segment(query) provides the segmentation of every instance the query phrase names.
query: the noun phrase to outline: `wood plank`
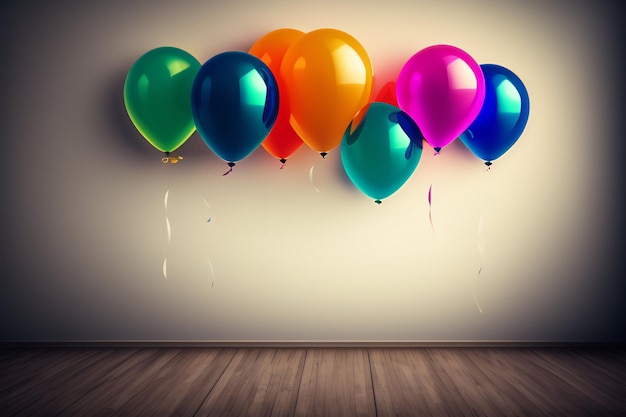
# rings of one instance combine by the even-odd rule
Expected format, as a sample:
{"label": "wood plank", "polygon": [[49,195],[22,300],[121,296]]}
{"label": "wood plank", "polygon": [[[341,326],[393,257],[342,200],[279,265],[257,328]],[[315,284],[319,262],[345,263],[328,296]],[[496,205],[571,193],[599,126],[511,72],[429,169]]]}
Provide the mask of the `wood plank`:
{"label": "wood plank", "polygon": [[[0,367],[0,376],[2,384],[0,387],[0,393],[12,385],[19,385],[26,382],[40,380],[42,376],[54,374],[63,370],[75,363],[82,362],[90,350],[79,350],[63,348],[57,349],[29,349],[22,351],[14,351],[11,355],[4,358]],[[91,354],[97,352],[97,350],[91,350]]]}
{"label": "wood plank", "polygon": [[260,417],[273,416],[271,417],[293,416],[304,362],[305,350],[289,348],[271,349],[251,348],[238,350],[230,364],[220,379],[196,413],[195,417],[237,417],[241,416]]}
{"label": "wood plank", "polygon": [[50,415],[47,411],[48,403],[54,400],[60,391],[71,385],[72,378],[77,374],[87,369],[93,364],[93,360],[101,356],[101,351],[97,349],[50,349],[36,360],[40,367],[35,368],[31,367],[23,368],[19,383],[9,383],[7,390],[3,390],[0,400],[0,409],[9,414],[14,413],[24,415]]}
{"label": "wood plank", "polygon": [[[537,381],[541,376],[540,369],[530,366],[526,358],[526,350],[515,351],[504,349],[500,350],[467,348],[458,351],[461,360],[468,372],[474,375],[486,385],[493,387],[491,396],[500,398],[505,408],[514,415],[535,415],[539,416],[550,415],[558,416],[562,415],[554,402],[559,400],[550,389],[538,389]],[[551,413],[546,413],[546,410],[551,410]]]}
{"label": "wood plank", "polygon": [[32,400],[29,408],[23,410],[36,415],[46,416],[55,415],[67,415],[67,409],[77,402],[85,395],[98,387],[105,376],[119,367],[129,358],[136,353],[139,349],[98,349],[96,354],[88,359],[89,365],[73,372],[65,382],[54,385],[46,390],[46,394]]}
{"label": "wood plank", "polygon": [[103,417],[124,415],[133,416],[193,416],[208,393],[213,387],[234,355],[235,349],[206,349],[180,348],[178,349],[143,349],[117,369],[107,375],[99,386],[84,394],[82,398],[62,414],[66,416],[86,416]]}
{"label": "wood plank", "polygon": [[497,381],[490,381],[483,373],[472,371],[461,354],[461,349],[444,349],[427,349],[426,352],[430,359],[427,363],[438,376],[442,398],[453,406],[452,412],[447,415],[473,416],[478,415],[519,415],[515,402],[511,400],[510,393]]}
{"label": "wood plank", "polygon": [[[473,375],[483,375],[499,390],[499,395],[510,400],[509,408],[524,415],[538,415],[561,416],[581,415],[588,416],[601,415],[605,416],[623,415],[624,396],[609,397],[590,380],[585,381],[578,371],[566,368],[559,368],[557,372],[552,372],[534,357],[538,350],[518,349],[461,349],[459,353],[466,357],[463,361]],[[599,382],[610,380],[607,373],[595,372]],[[552,358],[551,352],[541,352],[540,359]],[[577,380],[576,385],[568,382],[568,372],[573,372],[569,377]],[[548,360],[549,367],[555,366],[553,360]],[[624,389],[622,383],[622,394],[626,393]]]}
{"label": "wood plank", "polygon": [[337,348],[327,349],[321,348],[319,349],[307,349],[306,360],[304,366],[295,414],[298,417],[348,417],[357,416],[361,417],[376,416],[376,410],[367,349]]}
{"label": "wood plank", "polygon": [[[51,358],[51,354],[50,349],[42,348],[30,348],[28,349],[7,349],[3,350],[3,355],[0,359],[0,399],[17,386],[33,378],[35,373],[40,371],[41,367],[55,361],[60,357]],[[56,349],[57,354],[66,355],[70,354],[67,349]]]}
{"label": "wood plank", "polygon": [[429,359],[424,349],[387,348],[385,349],[370,349],[369,353],[376,404],[378,417],[393,416],[397,417],[418,415],[422,416],[435,415],[462,415],[462,410],[453,403],[444,398],[445,393],[440,387],[441,381],[436,372],[428,364]]}
{"label": "wood plank", "polygon": [[10,348],[0,349],[0,376],[19,366],[27,365],[32,362],[35,358],[40,357],[50,349],[40,348]]}
{"label": "wood plank", "polygon": [[541,377],[537,384],[538,387],[551,386],[554,398],[568,398],[567,402],[560,407],[564,415],[569,412],[569,414],[578,413],[586,415],[621,416],[626,415],[626,379],[624,379],[624,357],[619,364],[609,362],[607,356],[594,364],[591,359],[595,354],[589,351],[582,355],[578,354],[571,350],[565,351],[549,349],[541,351],[535,350],[529,352],[525,369],[529,368],[531,364],[542,370]]}

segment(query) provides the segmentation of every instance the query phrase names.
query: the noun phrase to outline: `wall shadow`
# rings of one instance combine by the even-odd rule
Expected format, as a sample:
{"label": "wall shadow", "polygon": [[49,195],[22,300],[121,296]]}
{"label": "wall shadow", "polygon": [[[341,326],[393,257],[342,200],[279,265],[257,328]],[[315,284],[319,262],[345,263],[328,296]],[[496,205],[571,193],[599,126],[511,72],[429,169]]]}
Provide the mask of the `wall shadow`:
{"label": "wall shadow", "polygon": [[127,113],[124,102],[124,84],[129,67],[121,67],[111,72],[110,76],[103,84],[99,102],[101,105],[99,110],[104,116],[105,125],[110,131],[110,141],[111,150],[117,154],[128,155],[137,162],[152,162],[156,159],[160,159],[162,155],[159,151],[153,148],[135,127]]}

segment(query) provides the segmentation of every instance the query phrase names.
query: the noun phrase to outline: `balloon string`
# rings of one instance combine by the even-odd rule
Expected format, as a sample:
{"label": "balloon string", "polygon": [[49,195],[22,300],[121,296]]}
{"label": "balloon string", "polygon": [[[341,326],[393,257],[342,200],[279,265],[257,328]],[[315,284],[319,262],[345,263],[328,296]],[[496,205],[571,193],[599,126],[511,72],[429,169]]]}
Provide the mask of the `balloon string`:
{"label": "balloon string", "polygon": [[432,219],[432,184],[431,184],[428,191],[428,196],[427,196],[429,207],[429,220],[431,227],[431,229],[434,236],[434,225]]}
{"label": "balloon string", "polygon": [[164,200],[165,216],[166,225],[167,231],[167,238],[168,244],[170,243],[171,239],[171,227],[167,212],[168,210],[168,205],[169,189],[168,189],[165,194]]}
{"label": "balloon string", "polygon": [[[475,285],[474,294],[474,300],[477,307],[480,313],[483,314],[483,311],[478,301],[477,292],[477,285]],[[480,276],[482,269],[482,264],[478,271],[476,279],[477,283]]]}
{"label": "balloon string", "polygon": [[[169,247],[169,245],[171,241],[171,227],[167,212],[168,211],[168,207],[169,189],[165,192],[164,200],[165,218],[167,234],[167,243]],[[163,262],[163,274],[166,280],[167,278],[167,258],[166,256]]]}
{"label": "balloon string", "polygon": [[[214,285],[215,275],[213,267],[211,258],[207,257],[210,274],[211,279],[211,283],[210,288],[213,288]],[[203,201],[207,208],[208,209],[210,210],[210,206],[207,200],[203,196]],[[211,222],[211,217],[209,217],[207,221],[207,222]]]}
{"label": "balloon string", "polygon": [[233,171],[233,168],[236,164],[233,162],[228,162],[229,170],[222,175],[223,176],[225,176],[229,174]]}
{"label": "balloon string", "polygon": [[315,185],[313,181],[313,174],[315,166],[316,165],[312,165],[312,166],[309,172],[309,179],[311,184],[315,190],[315,191],[319,193],[320,191]]}
{"label": "balloon string", "polygon": [[480,313],[483,314],[483,311],[479,303],[478,298],[478,282],[485,263],[484,239],[483,232],[483,226],[484,214],[481,214],[478,224],[478,249],[480,257],[480,264],[475,281],[474,290],[474,300],[477,307]]}
{"label": "balloon string", "polygon": [[208,260],[211,276],[211,287],[212,289],[214,285],[214,281],[215,275],[211,259],[209,257]]}
{"label": "balloon string", "polygon": [[[204,204],[206,205],[209,210],[210,210],[210,206],[206,199],[203,197]],[[211,222],[211,217],[208,217],[208,218],[207,222]]]}

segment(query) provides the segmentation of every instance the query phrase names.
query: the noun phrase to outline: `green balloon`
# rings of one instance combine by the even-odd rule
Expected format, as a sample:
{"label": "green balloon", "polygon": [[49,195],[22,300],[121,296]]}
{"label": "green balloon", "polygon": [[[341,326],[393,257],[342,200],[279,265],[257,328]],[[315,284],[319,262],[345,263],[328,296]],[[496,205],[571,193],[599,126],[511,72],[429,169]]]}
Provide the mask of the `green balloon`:
{"label": "green balloon", "polygon": [[127,75],[124,86],[124,100],[127,112],[134,125],[147,141],[160,151],[168,153],[178,148],[193,134],[196,129],[191,110],[191,89],[195,78],[201,66],[198,60],[185,51],[174,47],[160,47],[149,51],[140,57],[133,65]]}

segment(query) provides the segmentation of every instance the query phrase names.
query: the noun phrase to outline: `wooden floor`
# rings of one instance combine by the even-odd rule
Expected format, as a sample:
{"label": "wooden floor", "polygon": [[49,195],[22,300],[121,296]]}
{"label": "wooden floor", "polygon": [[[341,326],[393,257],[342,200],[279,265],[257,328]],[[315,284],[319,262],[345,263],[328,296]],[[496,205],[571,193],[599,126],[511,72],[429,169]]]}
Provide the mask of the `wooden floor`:
{"label": "wooden floor", "polygon": [[340,417],[363,416],[622,416],[626,415],[626,350],[597,348],[283,348],[55,348],[0,348],[0,416],[151,416],[204,416],[227,417],[301,416]]}

